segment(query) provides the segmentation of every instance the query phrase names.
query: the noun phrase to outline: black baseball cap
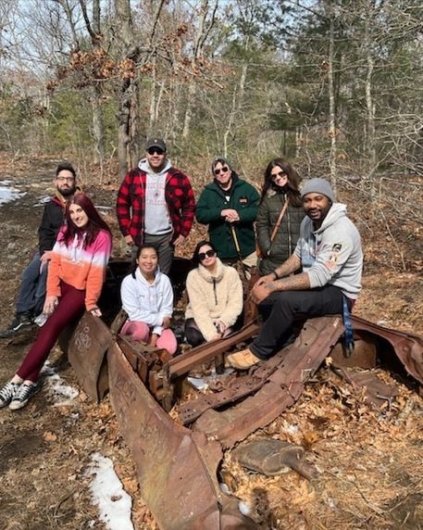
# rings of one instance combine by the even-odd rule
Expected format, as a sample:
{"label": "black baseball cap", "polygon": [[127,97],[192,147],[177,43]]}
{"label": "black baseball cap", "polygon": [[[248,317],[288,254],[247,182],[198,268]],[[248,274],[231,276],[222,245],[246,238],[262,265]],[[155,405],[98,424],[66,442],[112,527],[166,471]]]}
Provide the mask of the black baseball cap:
{"label": "black baseball cap", "polygon": [[163,139],[159,138],[151,138],[147,140],[146,145],[146,150],[155,147],[160,149],[164,152],[168,151],[167,150],[166,145]]}

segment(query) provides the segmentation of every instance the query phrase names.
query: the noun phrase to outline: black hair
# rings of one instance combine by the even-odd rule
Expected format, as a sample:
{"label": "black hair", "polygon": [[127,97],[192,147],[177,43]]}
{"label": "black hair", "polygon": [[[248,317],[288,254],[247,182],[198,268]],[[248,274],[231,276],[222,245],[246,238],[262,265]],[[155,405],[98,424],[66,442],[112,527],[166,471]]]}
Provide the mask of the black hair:
{"label": "black hair", "polygon": [[137,248],[137,250],[131,273],[132,277],[135,278],[135,273],[138,267],[138,260],[142,250],[147,249],[153,249],[156,253],[158,259],[159,257],[159,251],[156,245],[152,244],[147,244],[145,243],[143,244]]}
{"label": "black hair", "polygon": [[299,189],[299,184],[301,180],[300,176],[290,163],[282,158],[275,158],[270,161],[265,170],[264,175],[264,181],[261,194],[261,202],[263,201],[269,188],[275,187],[274,186],[271,172],[273,168],[280,167],[286,174],[288,178],[287,187],[287,194],[290,204],[297,207],[302,206],[302,202]]}
{"label": "black hair", "polygon": [[76,178],[76,172],[73,166],[68,162],[64,161],[58,164],[55,175],[58,176],[61,171],[66,170],[72,173],[72,174],[75,180]]}
{"label": "black hair", "polygon": [[200,264],[199,253],[200,248],[205,245],[209,246],[217,255],[217,251],[215,247],[211,242],[206,240],[203,240],[198,243],[197,244],[194,250],[192,258],[192,261],[195,266],[197,266]]}

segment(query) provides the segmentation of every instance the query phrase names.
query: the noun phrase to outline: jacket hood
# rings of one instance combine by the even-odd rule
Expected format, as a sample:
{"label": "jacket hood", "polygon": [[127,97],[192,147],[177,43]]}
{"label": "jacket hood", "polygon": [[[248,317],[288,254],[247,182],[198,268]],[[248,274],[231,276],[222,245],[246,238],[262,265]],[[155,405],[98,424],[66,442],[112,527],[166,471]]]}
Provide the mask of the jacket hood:
{"label": "jacket hood", "polygon": [[322,224],[315,232],[317,234],[324,232],[327,228],[334,224],[337,220],[343,217],[346,217],[346,213],[347,209],[346,205],[342,203],[333,203],[329,211]]}
{"label": "jacket hood", "polygon": [[153,176],[162,175],[165,173],[172,167],[169,159],[166,159],[164,166],[161,170],[162,171],[158,172],[153,171],[149,164],[147,159],[145,158],[144,158],[139,161],[138,168],[143,171],[149,175]]}
{"label": "jacket hood", "polygon": [[267,197],[272,197],[276,195],[287,195],[288,187],[289,186],[275,188],[275,187],[272,187],[272,186],[267,189],[266,194]]}

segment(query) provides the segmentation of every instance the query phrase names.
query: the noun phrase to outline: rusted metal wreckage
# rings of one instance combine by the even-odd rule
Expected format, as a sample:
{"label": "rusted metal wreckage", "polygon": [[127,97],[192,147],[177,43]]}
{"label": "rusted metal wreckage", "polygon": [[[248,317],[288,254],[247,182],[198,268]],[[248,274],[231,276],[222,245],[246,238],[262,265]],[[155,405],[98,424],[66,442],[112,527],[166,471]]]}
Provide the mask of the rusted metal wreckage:
{"label": "rusted metal wreckage", "polygon": [[[223,492],[219,486],[218,471],[225,450],[232,448],[256,430],[267,425],[297,400],[326,357],[330,354],[339,373],[355,387],[366,387],[368,400],[374,403],[391,399],[394,394],[385,384],[365,376],[348,372],[350,367],[373,368],[377,362],[386,363],[398,362],[412,378],[423,384],[423,340],[418,336],[388,329],[353,316],[352,323],[356,347],[351,357],[344,357],[341,338],[345,330],[340,316],[328,316],[306,320],[294,341],[269,360],[253,367],[246,373],[237,373],[221,379],[212,392],[206,394],[189,390],[191,399],[185,399],[187,391],[186,379],[188,374],[203,365],[213,363],[219,373],[224,363],[224,354],[250,341],[259,330],[259,324],[256,320],[246,323],[241,330],[226,338],[194,348],[174,358],[169,358],[166,352],[135,343],[119,335],[120,324],[116,320],[110,328],[100,319],[85,313],[71,338],[68,349],[69,359],[84,390],[98,402],[109,392],[122,434],[133,454],[143,497],[160,527],[165,530],[228,530],[257,528],[253,521],[239,512],[237,499]],[[106,315],[110,305],[110,299],[103,305]],[[108,316],[109,320],[117,313],[114,309]],[[110,289],[116,293],[117,283]],[[173,420],[168,413],[172,407]]]}

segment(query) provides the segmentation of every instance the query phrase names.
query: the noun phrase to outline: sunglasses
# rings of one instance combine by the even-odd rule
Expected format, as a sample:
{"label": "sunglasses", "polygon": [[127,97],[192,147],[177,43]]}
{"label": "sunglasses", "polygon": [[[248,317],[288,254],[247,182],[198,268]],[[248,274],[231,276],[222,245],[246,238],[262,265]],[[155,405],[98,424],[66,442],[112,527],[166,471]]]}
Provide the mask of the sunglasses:
{"label": "sunglasses", "polygon": [[226,173],[229,169],[228,166],[223,166],[222,168],[214,169],[214,173],[216,176],[220,174],[222,171],[222,173]]}
{"label": "sunglasses", "polygon": [[202,261],[206,259],[206,257],[212,257],[216,255],[215,251],[211,249],[207,251],[199,253],[198,256],[199,260]]}
{"label": "sunglasses", "polygon": [[285,176],[286,178],[287,174],[283,171],[280,171],[276,173],[272,173],[271,176],[272,180],[274,180],[278,177],[283,177]]}
{"label": "sunglasses", "polygon": [[155,154],[162,155],[164,152],[164,150],[160,148],[156,147],[152,147],[148,149],[147,150],[148,154],[152,155]]}

